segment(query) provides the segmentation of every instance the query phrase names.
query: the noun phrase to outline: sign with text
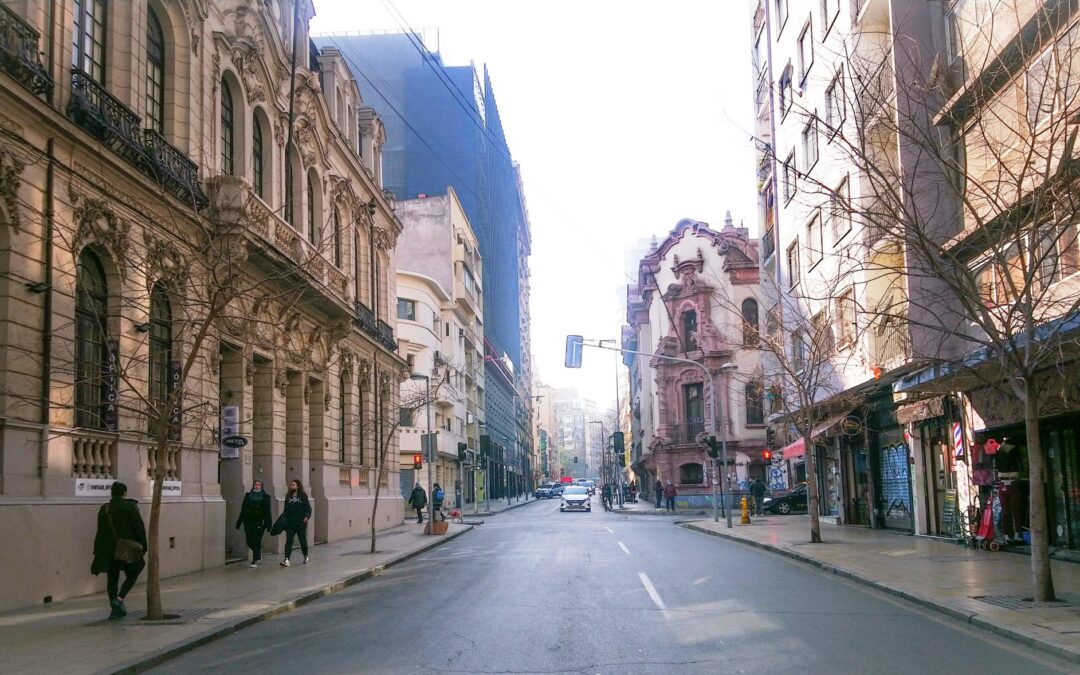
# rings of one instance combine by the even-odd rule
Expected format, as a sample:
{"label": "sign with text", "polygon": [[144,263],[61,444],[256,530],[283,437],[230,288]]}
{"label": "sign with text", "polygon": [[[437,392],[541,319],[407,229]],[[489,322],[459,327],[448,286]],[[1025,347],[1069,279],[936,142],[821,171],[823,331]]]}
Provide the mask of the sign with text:
{"label": "sign with text", "polygon": [[[239,433],[239,406],[230,405],[221,407],[220,432],[220,438],[224,440],[237,436]],[[220,444],[219,455],[222,459],[238,459],[240,451],[238,446],[223,443]]]}
{"label": "sign with text", "polygon": [[[168,440],[173,441],[182,441],[182,431],[181,427],[182,417],[182,402],[178,396],[170,410],[169,417]],[[175,360],[170,363],[170,371],[169,388],[170,394],[174,395],[179,390],[182,378],[183,363],[179,360]]]}
{"label": "sign with text", "polygon": [[[177,497],[182,495],[182,482],[175,480],[164,480],[162,483],[162,497]],[[150,481],[151,491],[154,489],[154,481]]]}
{"label": "sign with text", "polygon": [[109,498],[111,486],[117,480],[113,478],[104,479],[78,478],[75,481],[75,496],[85,496]]}
{"label": "sign with text", "polygon": [[117,340],[108,340],[106,344],[106,363],[104,375],[102,382],[103,391],[102,412],[102,423],[105,429],[115,432],[118,428],[118,357],[119,349]]}

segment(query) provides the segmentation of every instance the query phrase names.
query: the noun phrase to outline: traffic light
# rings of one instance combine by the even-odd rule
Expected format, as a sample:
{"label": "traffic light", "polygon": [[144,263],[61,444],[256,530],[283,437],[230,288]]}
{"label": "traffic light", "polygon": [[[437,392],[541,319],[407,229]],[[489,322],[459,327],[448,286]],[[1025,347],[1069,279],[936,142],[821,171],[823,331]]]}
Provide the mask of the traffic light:
{"label": "traffic light", "polygon": [[459,461],[464,462],[467,460],[467,453],[468,447],[467,443],[463,442],[458,442],[457,446]]}
{"label": "traffic light", "polygon": [[578,458],[579,457],[575,456],[573,458],[573,463],[578,463]]}
{"label": "traffic light", "polygon": [[624,432],[617,431],[613,433],[613,442],[614,452],[621,454],[625,452],[624,437]]}
{"label": "traffic light", "polygon": [[422,453],[415,453],[413,456],[413,461],[414,469],[419,470],[422,468]]}
{"label": "traffic light", "polygon": [[769,463],[772,458],[772,453],[770,449],[765,449],[762,453],[762,459],[765,463]]}
{"label": "traffic light", "polygon": [[769,448],[775,447],[776,441],[776,434],[775,429],[769,428],[766,431],[766,443]]}
{"label": "traffic light", "polygon": [[717,440],[714,436],[708,436],[706,439],[706,443],[708,448],[707,450],[708,456],[714,459],[719,458],[719,448]]}

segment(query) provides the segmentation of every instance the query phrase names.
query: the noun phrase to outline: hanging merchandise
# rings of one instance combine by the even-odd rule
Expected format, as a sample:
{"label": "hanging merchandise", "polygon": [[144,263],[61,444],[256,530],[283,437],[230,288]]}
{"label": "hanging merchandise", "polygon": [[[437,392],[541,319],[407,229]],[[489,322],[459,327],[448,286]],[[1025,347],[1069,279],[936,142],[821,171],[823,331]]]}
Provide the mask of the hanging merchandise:
{"label": "hanging merchandise", "polygon": [[995,455],[1002,446],[999,442],[992,438],[989,438],[983,445],[984,450],[987,455]]}

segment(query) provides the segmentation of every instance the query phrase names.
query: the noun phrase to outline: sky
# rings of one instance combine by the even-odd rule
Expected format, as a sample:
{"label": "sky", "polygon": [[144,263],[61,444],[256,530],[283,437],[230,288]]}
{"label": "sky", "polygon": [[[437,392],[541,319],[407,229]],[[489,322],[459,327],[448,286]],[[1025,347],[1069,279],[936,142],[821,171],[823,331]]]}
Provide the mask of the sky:
{"label": "sky", "polygon": [[586,348],[580,371],[563,366],[565,335],[579,334],[592,339],[618,339],[626,318],[623,285],[628,282],[625,249],[655,236],[661,241],[682,217],[722,226],[727,210],[756,233],[752,124],[749,0],[372,0],[316,0],[312,32],[402,31],[402,23],[425,34],[429,49],[440,51],[447,65],[487,64],[511,153],[521,167],[532,233],[531,278],[531,330],[534,376],[553,387],[573,387],[605,408],[614,404],[616,355]]}

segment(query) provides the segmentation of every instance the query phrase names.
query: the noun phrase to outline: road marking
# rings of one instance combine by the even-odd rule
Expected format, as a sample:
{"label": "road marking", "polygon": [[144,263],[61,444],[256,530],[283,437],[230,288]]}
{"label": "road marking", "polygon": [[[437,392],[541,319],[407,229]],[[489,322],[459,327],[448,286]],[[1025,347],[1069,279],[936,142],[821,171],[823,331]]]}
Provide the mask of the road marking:
{"label": "road marking", "polygon": [[710,577],[706,576],[707,577],[702,577],[694,581],[691,585],[695,585],[693,586],[699,585],[707,581]]}
{"label": "road marking", "polygon": [[619,547],[628,555],[630,555],[630,552],[623,542],[619,541],[621,542],[618,542]]}
{"label": "road marking", "polygon": [[609,533],[613,533],[613,530],[611,528],[607,527],[605,527],[605,531],[606,529]]}
{"label": "road marking", "polygon": [[647,574],[643,572],[639,572],[639,577],[647,593],[658,609],[662,611],[665,619],[671,619],[666,607],[666,606],[653,585]]}

